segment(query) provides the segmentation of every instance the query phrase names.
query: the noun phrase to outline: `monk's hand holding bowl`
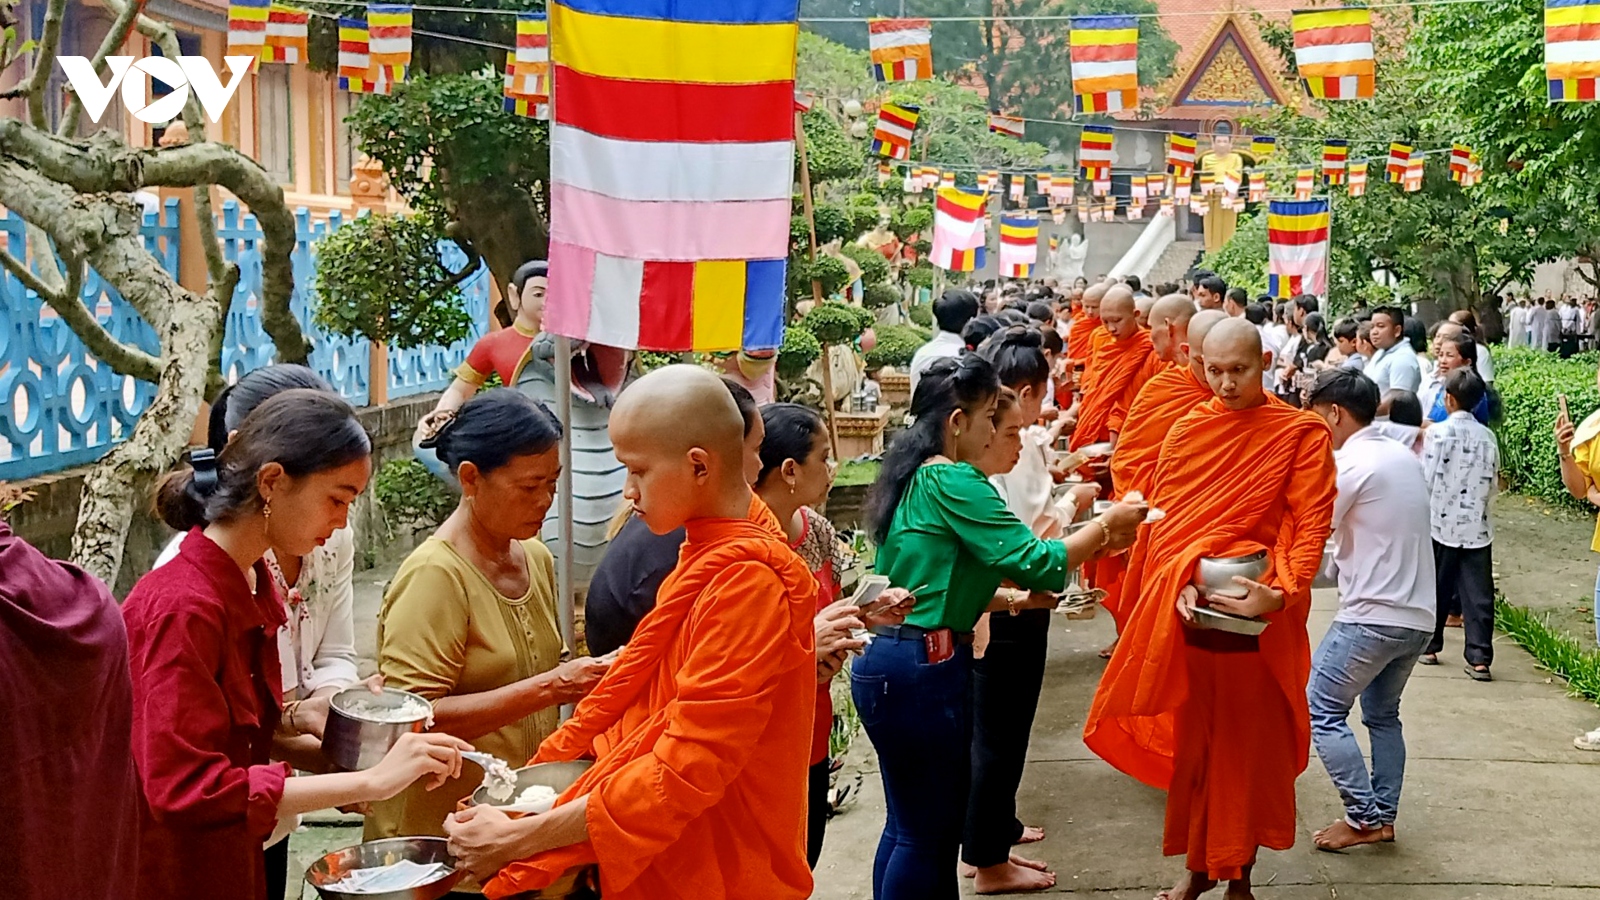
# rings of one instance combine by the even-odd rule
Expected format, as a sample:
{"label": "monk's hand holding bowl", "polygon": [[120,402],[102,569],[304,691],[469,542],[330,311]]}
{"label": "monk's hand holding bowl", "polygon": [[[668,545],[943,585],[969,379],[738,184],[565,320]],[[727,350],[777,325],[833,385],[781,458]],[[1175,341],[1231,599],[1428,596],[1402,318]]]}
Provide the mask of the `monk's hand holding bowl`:
{"label": "monk's hand holding bowl", "polygon": [[1187,584],[1180,591],[1176,603],[1176,609],[1183,621],[1191,623],[1195,621],[1194,610],[1200,606],[1200,597],[1198,589],[1193,584]]}
{"label": "monk's hand holding bowl", "polygon": [[1261,583],[1236,575],[1233,581],[1245,589],[1244,597],[1236,597],[1214,594],[1208,598],[1208,605],[1222,612],[1250,618],[1254,618],[1283,609],[1285,596],[1282,591]]}
{"label": "monk's hand holding bowl", "polygon": [[477,805],[452,814],[445,820],[444,829],[448,839],[448,849],[459,865],[481,880],[491,877],[511,862],[532,855],[521,850],[526,840],[526,828],[497,807],[485,805]]}

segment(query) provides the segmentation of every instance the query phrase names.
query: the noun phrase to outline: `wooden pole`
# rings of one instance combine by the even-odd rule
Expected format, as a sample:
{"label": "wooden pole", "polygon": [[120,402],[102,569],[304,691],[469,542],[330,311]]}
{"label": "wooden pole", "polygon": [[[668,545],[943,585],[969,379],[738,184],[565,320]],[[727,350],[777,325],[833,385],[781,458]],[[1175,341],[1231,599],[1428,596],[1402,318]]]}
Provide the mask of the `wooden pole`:
{"label": "wooden pole", "polygon": [[[796,108],[795,117],[795,140],[799,163],[803,210],[807,220],[809,236],[809,261],[814,264],[817,256],[818,244],[807,152],[803,128],[803,112]],[[824,404],[831,449],[836,460],[839,456],[838,435],[834,405],[830,347],[824,343],[822,351]],[[820,307],[824,299],[819,279],[812,278],[813,302]]]}

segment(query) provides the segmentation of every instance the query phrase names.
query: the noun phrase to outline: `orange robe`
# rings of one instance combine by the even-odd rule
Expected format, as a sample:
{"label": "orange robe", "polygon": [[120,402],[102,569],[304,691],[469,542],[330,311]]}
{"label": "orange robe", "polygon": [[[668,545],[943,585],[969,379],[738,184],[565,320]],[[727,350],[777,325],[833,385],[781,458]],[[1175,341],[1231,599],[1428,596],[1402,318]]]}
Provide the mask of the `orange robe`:
{"label": "orange robe", "polygon": [[[1168,433],[1181,418],[1215,396],[1209,386],[1198,381],[1188,366],[1171,366],[1148,381],[1139,392],[1125,420],[1110,467],[1114,495],[1119,497],[1135,490],[1149,498],[1160,452]],[[1129,582],[1125,579],[1116,585],[1117,592],[1106,597],[1103,603],[1121,627],[1125,622],[1129,606],[1136,598],[1136,594],[1128,589]]]}
{"label": "orange robe", "polygon": [[1101,318],[1075,314],[1067,339],[1066,354],[1068,358],[1087,365],[1093,349],[1092,341],[1094,334],[1103,332]]}
{"label": "orange robe", "polygon": [[488,898],[502,898],[548,886],[573,867],[598,863],[602,894],[610,900],[718,900],[756,897],[800,900],[811,895],[813,884],[806,857],[807,776],[816,693],[813,619],[817,586],[805,563],[789,548],[770,511],[756,500],[749,520],[691,520],[678,565],[661,586],[656,607],[644,619],[616,664],[566,724],[542,744],[533,762],[594,758],[598,762],[559,798],[563,803],[586,794],[589,841],[510,864],[484,887]]}
{"label": "orange robe", "polygon": [[[1188,867],[1220,880],[1236,878],[1261,846],[1286,850],[1295,839],[1294,779],[1307,765],[1310,739],[1306,687],[1311,662],[1306,628],[1312,579],[1320,564],[1336,491],[1330,432],[1320,419],[1269,396],[1262,406],[1231,412],[1215,399],[1190,412],[1169,432],[1156,467],[1149,498],[1168,515],[1150,527],[1132,554],[1127,581],[1138,597],[1096,693],[1084,731],[1085,744],[1118,769],[1169,793],[1164,848],[1166,855],[1188,854]],[[1198,558],[1243,556],[1267,548],[1272,567],[1263,580],[1285,592],[1285,608],[1265,616],[1270,626],[1256,639],[1185,627],[1175,609],[1177,594],[1191,581]]]}
{"label": "orange robe", "polygon": [[1090,365],[1090,372],[1069,446],[1074,450],[1089,444],[1108,440],[1111,432],[1117,429],[1142,384],[1136,380],[1148,361],[1151,345],[1148,333],[1138,329],[1131,337],[1120,341],[1108,338],[1096,351]]}

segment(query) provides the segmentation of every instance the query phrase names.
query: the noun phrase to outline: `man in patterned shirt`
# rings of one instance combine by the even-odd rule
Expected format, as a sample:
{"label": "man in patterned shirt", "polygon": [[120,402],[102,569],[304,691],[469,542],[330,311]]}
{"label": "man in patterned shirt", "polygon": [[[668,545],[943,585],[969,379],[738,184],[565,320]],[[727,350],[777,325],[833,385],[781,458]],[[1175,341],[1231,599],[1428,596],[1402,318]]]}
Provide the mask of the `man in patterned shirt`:
{"label": "man in patterned shirt", "polygon": [[1492,555],[1493,528],[1488,507],[1497,487],[1498,447],[1494,434],[1471,414],[1487,390],[1477,373],[1469,367],[1451,371],[1444,384],[1447,419],[1426,429],[1422,463],[1429,484],[1431,527],[1437,582],[1437,616],[1434,636],[1420,661],[1426,665],[1438,665],[1438,654],[1443,648],[1443,630],[1452,598],[1458,599],[1464,621],[1466,673],[1476,681],[1491,681],[1494,621]]}

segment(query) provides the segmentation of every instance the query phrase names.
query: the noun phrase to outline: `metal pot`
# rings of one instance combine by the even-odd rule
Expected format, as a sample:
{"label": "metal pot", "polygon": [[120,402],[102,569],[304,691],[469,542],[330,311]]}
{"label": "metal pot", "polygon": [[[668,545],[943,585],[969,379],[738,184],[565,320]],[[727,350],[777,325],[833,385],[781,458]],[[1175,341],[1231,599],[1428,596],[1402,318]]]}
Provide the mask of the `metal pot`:
{"label": "metal pot", "polygon": [[[377,765],[405,733],[425,731],[431,717],[431,706],[423,697],[404,691],[384,687],[382,694],[374,694],[364,685],[356,685],[333,696],[322,742],[322,751],[325,757],[342,769],[356,772]],[[411,721],[378,721],[350,708],[357,701],[390,709],[397,709],[412,701],[428,706],[430,713]]]}
{"label": "metal pot", "polygon": [[1242,596],[1243,588],[1232,580],[1237,576],[1257,581],[1264,577],[1269,567],[1268,553],[1263,550],[1246,556],[1230,558],[1200,558],[1196,566],[1194,584],[1202,596],[1209,596],[1213,594]]}
{"label": "metal pot", "polygon": [[[452,890],[467,874],[464,870],[456,869],[447,849],[447,839],[439,837],[400,837],[367,842],[328,853],[307,869],[305,879],[324,900],[437,900]],[[453,871],[439,879],[419,887],[405,890],[377,893],[356,893],[339,890],[326,886],[342,880],[353,870],[394,864],[402,859],[422,864],[448,863]]]}
{"label": "metal pot", "polygon": [[542,785],[554,789],[558,795],[577,781],[579,777],[593,765],[593,761],[579,760],[536,764],[515,770],[516,778],[516,788],[511,798],[505,801],[497,801],[489,797],[487,786],[481,786],[471,794],[470,805],[505,806],[511,804],[522,791],[534,786]]}

